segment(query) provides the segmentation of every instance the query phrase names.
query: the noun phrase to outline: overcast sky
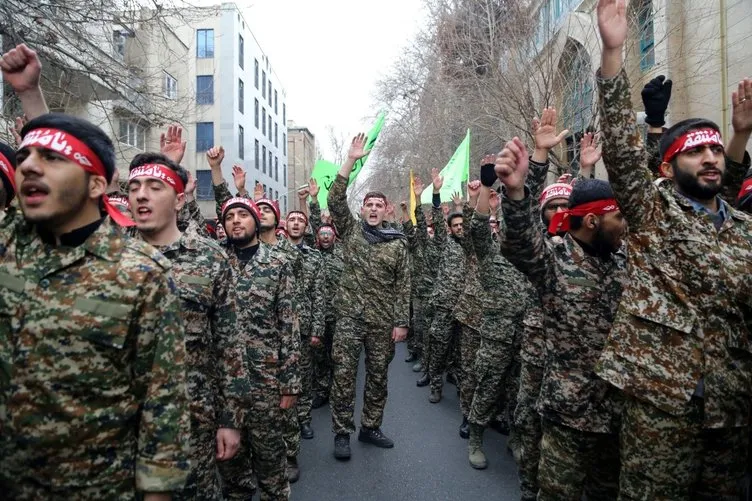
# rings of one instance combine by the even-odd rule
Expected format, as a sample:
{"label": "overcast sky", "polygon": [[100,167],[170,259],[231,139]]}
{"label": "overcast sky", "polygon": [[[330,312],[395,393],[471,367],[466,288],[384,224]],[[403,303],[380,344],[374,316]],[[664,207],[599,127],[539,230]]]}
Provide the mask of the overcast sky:
{"label": "overcast sky", "polygon": [[237,2],[262,48],[269,57],[273,68],[281,80],[287,92],[288,118],[294,120],[296,125],[308,127],[317,138],[317,142],[326,156],[330,155],[326,126],[331,125],[337,130],[350,136],[359,131],[366,131],[377,112],[373,107],[373,94],[376,80],[390,70],[396,57],[419,28],[423,14],[423,0],[385,0],[366,2],[354,0],[255,0],[247,2]]}

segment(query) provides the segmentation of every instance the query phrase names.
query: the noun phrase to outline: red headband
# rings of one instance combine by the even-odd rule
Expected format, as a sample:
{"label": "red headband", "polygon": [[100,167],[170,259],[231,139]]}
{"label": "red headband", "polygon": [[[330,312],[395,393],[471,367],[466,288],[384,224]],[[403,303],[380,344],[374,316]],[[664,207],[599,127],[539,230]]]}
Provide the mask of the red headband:
{"label": "red headband", "polygon": [[178,174],[170,168],[161,164],[146,164],[131,170],[129,177],[129,182],[135,179],[144,177],[149,178],[153,178],[165,182],[176,191],[177,194],[183,194],[185,189],[184,184]]}
{"label": "red headband", "polygon": [[[14,192],[16,191],[15,178],[15,171],[12,164],[9,159],[0,152],[0,169],[5,176],[8,180]],[[13,194],[9,194],[11,195],[8,197],[9,201]]]}
{"label": "red headband", "polygon": [[603,199],[582,204],[570,209],[568,209],[555,213],[551,220],[548,230],[550,234],[556,234],[560,232],[568,232],[570,229],[570,216],[577,216],[582,217],[588,214],[602,215],[619,210],[618,204],[615,199]]}
{"label": "red headband", "polygon": [[[61,130],[48,128],[41,128],[27,132],[18,150],[32,146],[51,150],[61,155],[80,166],[87,172],[107,179],[105,168],[98,156],[83,142],[71,135]],[[105,193],[102,197],[104,207],[109,216],[120,226],[134,226],[135,222],[123,214],[109,202],[109,198]]]}
{"label": "red headband", "polygon": [[251,200],[246,198],[240,197],[233,197],[228,200],[222,205],[221,209],[222,219],[224,219],[225,212],[231,207],[229,206],[238,205],[247,210],[258,220],[260,216],[258,209],[255,203]]}
{"label": "red headband", "polygon": [[745,180],[737,196],[737,201],[738,201],[744,196],[748,194],[752,191],[752,178],[750,178]]}
{"label": "red headband", "polygon": [[703,128],[705,129],[693,130],[677,138],[671,145],[665,153],[663,157],[663,162],[669,163],[673,158],[679,154],[698,147],[708,145],[715,145],[723,147],[724,145],[722,141],[720,132],[711,128]]}
{"label": "red headband", "polygon": [[298,215],[302,216],[306,223],[307,224],[308,223],[308,219],[307,215],[303,212],[302,211],[292,210],[294,211],[289,211],[287,215],[286,220],[289,221],[290,216],[294,214],[298,214]]}
{"label": "red headband", "polygon": [[109,197],[109,200],[111,204],[115,205],[119,205],[124,207],[130,210],[130,203],[128,199],[126,197],[118,195],[114,195]]}

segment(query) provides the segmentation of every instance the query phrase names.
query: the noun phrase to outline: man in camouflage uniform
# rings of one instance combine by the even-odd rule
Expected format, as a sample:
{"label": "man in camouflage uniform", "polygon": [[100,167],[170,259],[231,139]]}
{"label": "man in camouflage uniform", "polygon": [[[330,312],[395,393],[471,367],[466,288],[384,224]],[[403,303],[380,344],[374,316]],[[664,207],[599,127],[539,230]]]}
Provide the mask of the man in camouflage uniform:
{"label": "man in camouflage uniform", "polygon": [[191,471],[184,489],[177,497],[181,499],[221,500],[216,460],[229,460],[237,451],[242,423],[240,413],[242,395],[235,394],[227,375],[233,367],[242,365],[243,355],[235,337],[237,333],[235,305],[235,290],[228,258],[216,242],[198,235],[195,223],[182,235],[177,224],[177,216],[185,200],[185,188],[189,179],[186,171],[163,155],[144,153],[136,156],[131,163],[128,190],[130,204],[140,236],[169,259],[181,301],[181,313],[186,330],[187,373],[191,423]]}
{"label": "man in camouflage uniform", "polygon": [[366,382],[359,440],[384,448],[391,448],[395,444],[380,431],[387,394],[387,381],[388,367],[394,355],[395,343],[406,339],[409,322],[409,305],[410,283],[407,248],[402,234],[394,230],[381,228],[386,208],[386,198],[380,193],[368,193],[364,200],[360,223],[350,213],[346,195],[347,183],[355,161],[364,156],[365,136],[361,133],[353,140],[348,156],[329,192],[328,203],[334,222],[343,240],[345,268],[336,300],[338,318],[333,350],[333,358],[335,366],[332,390],[332,415],[335,438],[335,457],[341,460],[350,458],[349,436],[355,429],[353,418],[355,402],[355,386],[361,348],[365,349]]}
{"label": "man in camouflage uniform", "polygon": [[230,373],[231,383],[236,390],[246,395],[243,435],[239,451],[233,459],[220,463],[220,470],[225,487],[225,497],[232,499],[251,499],[255,490],[252,473],[257,477],[262,500],[286,500],[290,494],[286,471],[286,449],[281,426],[284,410],[294,408],[297,395],[301,392],[298,367],[300,334],[297,318],[293,313],[294,282],[290,263],[279,258],[268,245],[258,240],[259,214],[255,203],[247,198],[237,197],[227,200],[222,209],[222,218],[230,247],[228,251],[236,283],[236,296],[239,337],[238,344],[244,348],[245,362]]}
{"label": "man in camouflage uniform", "polygon": [[622,457],[619,499],[737,500],[747,464],[752,368],[749,328],[751,302],[752,220],[720,198],[724,176],[735,178],[744,175],[744,149],[752,131],[752,81],[742,82],[732,98],[734,136],[724,149],[717,124],[694,118],[679,122],[665,132],[660,144],[661,171],[671,179],[657,183],[652,182],[631,101],[630,85],[623,67],[622,52],[628,28],[625,2],[612,0],[598,2],[598,22],[604,49],[597,81],[604,139],[604,161],[629,225],[629,279],[610,335],[597,368],[598,375],[624,392],[626,399],[621,431]]}
{"label": "man in camouflage uniform", "polygon": [[422,248],[418,239],[418,229],[412,222],[406,202],[401,202],[402,214],[402,227],[407,240],[409,257],[411,282],[410,302],[411,318],[410,330],[407,338],[408,354],[406,362],[415,362],[414,372],[421,371],[420,362],[422,355],[423,315],[423,309],[418,296],[418,287],[423,271],[424,265]]}
{"label": "man in camouflage uniform", "polygon": [[[16,176],[21,212],[10,213],[0,224],[0,309],[3,313],[0,324],[0,487],[6,499],[23,500],[52,499],[133,500],[139,492],[148,501],[181,489],[189,472],[188,449],[189,416],[186,394],[184,334],[176,287],[169,273],[170,262],[148,244],[128,237],[117,224],[132,224],[102,197],[115,169],[114,145],[102,130],[81,119],[59,114],[46,114],[33,119],[22,128]],[[5,79],[15,87],[17,75],[5,72]]]}
{"label": "man in camouflage uniform", "polygon": [[501,254],[499,243],[493,240],[492,229],[489,223],[491,188],[496,180],[494,170],[495,156],[486,157],[482,161],[480,194],[471,193],[471,197],[479,199],[468,233],[479,264],[479,278],[484,289],[483,318],[480,333],[480,343],[475,368],[477,380],[468,418],[470,423],[468,453],[471,466],[477,469],[487,468],[487,461],[482,448],[483,431],[490,424],[497,402],[504,399],[506,376],[511,367],[514,357],[514,343],[522,326],[522,318],[529,305],[533,292],[529,281]]}
{"label": "man in camouflage uniform", "polygon": [[452,348],[452,339],[456,337],[460,327],[453,312],[465,287],[465,268],[466,260],[461,243],[462,239],[463,218],[461,213],[450,213],[448,220],[451,235],[447,236],[439,231],[440,226],[444,224],[440,206],[440,190],[443,185],[443,179],[434,170],[433,187],[433,217],[436,234],[434,238],[442,248],[440,267],[437,273],[432,298],[434,317],[430,328],[431,344],[429,371],[431,390],[429,401],[433,403],[439,403],[442,397],[443,377]]}
{"label": "man in camouflage uniform", "polygon": [[298,314],[300,321],[300,354],[299,369],[301,380],[301,391],[296,407],[285,412],[285,441],[287,445],[288,477],[292,483],[298,480],[299,474],[297,458],[300,451],[300,438],[311,439],[315,436],[311,427],[312,383],[312,349],[322,344],[324,335],[324,322],[325,312],[323,298],[325,294],[325,284],[323,264],[320,252],[304,244],[303,240],[308,223],[308,217],[302,211],[290,211],[285,220],[290,242],[302,256],[302,267],[300,278],[296,283]]}
{"label": "man in camouflage uniform", "polygon": [[496,171],[507,189],[503,209],[507,230],[502,249],[506,257],[525,274],[536,288],[544,306],[547,356],[545,372],[537,407],[543,418],[538,500],[579,501],[584,494],[590,499],[615,499],[619,472],[617,427],[621,401],[619,394],[594,375],[595,364],[608,335],[626,277],[626,258],[619,250],[625,226],[608,183],[598,180],[581,180],[574,187],[567,212],[558,214],[552,222],[552,234],[560,228],[570,232],[557,241],[546,240],[537,228],[537,215],[525,183],[529,162],[525,145],[517,137],[504,148],[497,161]]}
{"label": "man in camouflage uniform", "polygon": [[328,402],[333,375],[332,346],[337,319],[335,305],[335,297],[344,266],[343,250],[342,246],[336,239],[336,229],[331,225],[323,223],[317,197],[320,189],[313,178],[309,183],[309,189],[311,200],[309,205],[311,226],[317,237],[317,245],[322,257],[325,279],[324,303],[325,307],[325,325],[323,343],[313,347],[313,382],[312,386],[314,394],[312,408],[320,408]]}

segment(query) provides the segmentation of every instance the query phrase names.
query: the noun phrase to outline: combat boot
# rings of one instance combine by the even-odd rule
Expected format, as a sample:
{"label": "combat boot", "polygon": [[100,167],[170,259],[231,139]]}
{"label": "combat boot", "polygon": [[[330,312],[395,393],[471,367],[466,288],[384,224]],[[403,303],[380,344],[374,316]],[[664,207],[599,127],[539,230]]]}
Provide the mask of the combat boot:
{"label": "combat boot", "polygon": [[312,402],[312,408],[315,409],[322,407],[327,404],[329,400],[328,396],[317,394],[314,398]]}
{"label": "combat boot", "polygon": [[469,424],[469,442],[468,446],[469,460],[472,468],[477,469],[486,469],[488,465],[486,457],[482,449],[482,439],[484,430],[482,426],[475,424]]}
{"label": "combat boot", "polygon": [[442,398],[442,393],[441,389],[436,389],[438,390],[431,390],[431,393],[429,397],[429,402],[434,404],[440,402]]}
{"label": "combat boot", "polygon": [[334,457],[337,459],[342,460],[346,460],[350,459],[351,455],[350,446],[350,438],[348,434],[338,434],[335,436]]}
{"label": "combat boot", "polygon": [[428,374],[429,373],[424,373],[422,377],[418,380],[416,382],[416,386],[420,387],[424,387],[429,385],[430,383],[430,378]]}
{"label": "combat boot", "polygon": [[423,371],[423,365],[421,361],[417,361],[412,367],[412,371],[417,373]]}
{"label": "combat boot", "polygon": [[362,425],[360,431],[358,438],[359,441],[372,444],[378,447],[385,448],[394,448],[394,442],[383,434],[380,428],[368,428]]}
{"label": "combat boot", "polygon": [[469,425],[467,417],[462,416],[464,417],[461,424],[459,428],[459,433],[460,437],[464,439],[468,439],[469,437]]}
{"label": "combat boot", "polygon": [[309,440],[314,438],[314,432],[310,424],[305,423],[300,425],[300,430],[301,436],[304,440],[305,439]]}
{"label": "combat boot", "polygon": [[287,465],[286,474],[288,480],[291,484],[297,482],[300,476],[300,471],[298,463],[296,457],[287,457]]}
{"label": "combat boot", "polygon": [[405,362],[407,363],[411,363],[416,361],[417,359],[418,358],[416,353],[412,352],[408,352],[408,356],[405,358]]}

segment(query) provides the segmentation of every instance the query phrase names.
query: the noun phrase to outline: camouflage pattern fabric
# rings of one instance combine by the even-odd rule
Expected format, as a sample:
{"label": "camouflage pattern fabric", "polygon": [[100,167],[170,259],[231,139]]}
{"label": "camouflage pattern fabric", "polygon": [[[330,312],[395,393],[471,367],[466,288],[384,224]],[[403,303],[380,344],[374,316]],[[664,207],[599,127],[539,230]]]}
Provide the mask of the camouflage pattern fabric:
{"label": "camouflage pattern fabric", "polygon": [[194,198],[192,201],[186,201],[178,215],[178,226],[181,232],[185,232],[189,226],[194,227],[199,236],[206,238],[211,239],[205,226],[204,222],[204,218],[197,202]]}
{"label": "camouflage pattern fabric", "polygon": [[[424,262],[423,249],[418,239],[418,230],[417,226],[413,225],[411,219],[403,224],[403,229],[407,239],[411,281],[411,318],[409,335],[407,339],[408,351],[415,354],[420,357],[422,350],[423,322],[423,315],[422,308],[416,312],[416,305],[420,307],[419,285],[424,272]],[[416,211],[420,209],[416,206]]]}
{"label": "camouflage pattern fabric", "polygon": [[235,292],[231,267],[227,256],[218,244],[212,240],[198,236],[195,224],[190,224],[188,229],[175,244],[156,248],[171,262],[171,270],[180,296],[181,314],[185,326],[186,366],[191,424],[191,471],[184,489],[173,498],[178,499],[192,499],[213,500],[222,498],[216,463],[216,432],[219,427],[242,429],[242,401],[246,395],[235,394],[228,375],[234,367],[242,365],[244,357],[237,339]]}
{"label": "camouflage pattern fabric", "polygon": [[435,307],[433,310],[433,318],[429,335],[431,336],[430,347],[431,352],[429,366],[430,385],[432,391],[437,391],[442,389],[443,385],[443,375],[446,370],[451,356],[455,350],[456,337],[458,339],[460,328],[460,324],[453,319],[452,311],[441,307]]}
{"label": "camouflage pattern fabric", "polygon": [[[645,421],[639,430],[626,421],[621,433],[625,443],[638,433],[650,435],[659,428],[680,426],[718,429],[748,427],[751,408],[752,352],[745,315],[749,315],[751,278],[748,265],[752,259],[752,219],[722,201],[729,216],[717,231],[709,216],[696,212],[688,200],[678,193],[670,183],[653,184],[631,104],[629,82],[624,71],[609,80],[598,78],[600,108],[603,119],[604,159],[618,202],[629,225],[629,279],[609,338],[597,368],[597,374],[629,395],[664,412],[666,420]],[[711,453],[710,447],[707,451],[688,450],[676,455],[689,463],[701,461]],[[703,396],[702,413],[692,412],[692,395]],[[625,475],[637,474],[629,467],[640,459],[624,457]],[[745,169],[728,163],[727,172],[732,177]],[[735,450],[739,464],[746,462],[746,450]],[[672,464],[662,463],[655,466],[670,471]],[[658,445],[635,452],[648,454]],[[697,492],[710,487],[698,485]]]}
{"label": "camouflage pattern fabric", "polygon": [[189,472],[189,417],[186,390],[184,332],[176,286],[168,272],[171,263],[151,246],[127,237],[119,227],[107,219],[78,247],[53,247],[42,242],[34,227],[17,215],[3,219],[0,235],[0,428],[0,486],[6,499],[134,499],[136,491],[175,491],[182,488]]}
{"label": "camouflage pattern fabric", "polygon": [[515,460],[518,466],[518,471],[522,500],[534,500],[539,489],[538,470],[540,457],[541,419],[535,408],[543,378],[543,366],[530,363],[523,358],[521,362],[518,395],[513,420],[518,439],[518,446],[515,452]]}
{"label": "camouflage pattern fabric", "polygon": [[540,488],[537,501],[581,501],[584,493],[588,501],[613,501],[617,498],[619,475],[619,438],[617,433],[593,433],[580,431],[561,424],[555,423],[544,418],[542,424],[541,457],[539,472]]}
{"label": "camouflage pattern fabric", "polygon": [[380,427],[387,395],[387,378],[388,366],[394,355],[394,344],[391,337],[393,327],[409,327],[410,276],[406,241],[399,239],[370,245],[365,238],[360,224],[350,213],[346,195],[347,179],[338,175],[329,192],[328,204],[333,220],[342,240],[344,261],[344,270],[335,301],[338,318],[333,343],[334,374],[331,395],[333,430],[337,434],[354,432],[353,419],[356,375],[361,347],[365,350],[366,384],[361,424],[367,427]]}
{"label": "camouflage pattern fabric", "polygon": [[469,415],[472,404],[477,382],[476,359],[481,340],[480,333],[476,330],[466,325],[462,324],[460,338],[460,363],[459,370],[458,387],[460,391],[460,408],[462,415],[466,417]]}
{"label": "camouflage pattern fabric", "polygon": [[333,375],[332,348],[336,322],[328,320],[325,323],[325,330],[321,345],[312,347],[313,368],[312,369],[313,374],[312,389],[313,393],[324,398],[329,398]]}
{"label": "camouflage pattern fabric", "polygon": [[633,432],[621,434],[622,472],[620,478],[619,498],[626,501],[641,500],[674,500],[679,501],[700,500],[739,501],[740,487],[745,476],[746,464],[737,459],[747,455],[749,446],[748,429],[744,427],[713,429],[702,428],[703,400],[696,397],[690,401],[686,415],[677,417],[669,415],[650,404],[634,398],[628,398],[624,410],[624,429]]}
{"label": "camouflage pattern fabric", "polygon": [[279,406],[282,395],[298,395],[302,391],[298,365],[300,358],[300,333],[297,316],[293,314],[295,286],[291,263],[280,259],[269,245],[260,242],[258,251],[248,263],[241,262],[232,249],[229,255],[235,276],[239,343],[244,349],[245,360],[242,366],[234,367],[229,377],[235,390],[246,395],[242,447],[233,459],[219,464],[224,486],[224,496],[233,499],[247,499],[252,496],[255,485],[252,478],[253,473],[257,476],[262,501],[287,499],[290,490],[286,475],[286,450],[281,428],[282,410]]}

